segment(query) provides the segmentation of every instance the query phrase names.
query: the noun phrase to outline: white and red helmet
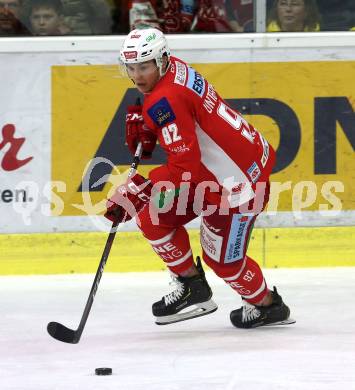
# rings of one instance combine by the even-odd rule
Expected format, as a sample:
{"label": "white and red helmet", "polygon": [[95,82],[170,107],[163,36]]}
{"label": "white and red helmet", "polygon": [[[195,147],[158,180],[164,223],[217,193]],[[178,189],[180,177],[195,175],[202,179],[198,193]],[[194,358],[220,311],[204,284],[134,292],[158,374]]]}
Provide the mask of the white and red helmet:
{"label": "white and red helmet", "polygon": [[170,56],[170,50],[166,39],[163,33],[159,30],[155,28],[148,28],[139,30],[137,29],[130,32],[126,38],[120,51],[120,61],[124,64],[132,64],[145,62],[151,60],[155,60],[161,75],[163,75],[162,69],[163,55],[167,55],[169,61]]}

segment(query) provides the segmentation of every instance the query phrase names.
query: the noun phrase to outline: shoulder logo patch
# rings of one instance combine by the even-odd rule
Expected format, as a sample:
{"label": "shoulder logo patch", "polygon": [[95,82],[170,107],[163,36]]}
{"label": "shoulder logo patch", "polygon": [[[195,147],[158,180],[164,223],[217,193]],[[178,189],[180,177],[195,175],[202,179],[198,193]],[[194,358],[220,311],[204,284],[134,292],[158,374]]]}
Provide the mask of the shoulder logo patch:
{"label": "shoulder logo patch", "polygon": [[176,119],[176,117],[167,99],[165,97],[161,99],[147,110],[148,113],[151,118],[156,125],[160,127]]}
{"label": "shoulder logo patch", "polygon": [[174,83],[184,86],[186,81],[187,75],[186,66],[182,63],[178,61],[175,62],[176,66],[176,71],[175,76]]}
{"label": "shoulder logo patch", "polygon": [[261,171],[259,167],[256,162],[253,162],[253,163],[249,168],[247,171],[248,174],[252,182],[255,183],[257,182],[261,174]]}
{"label": "shoulder logo patch", "polygon": [[205,81],[203,77],[195,70],[189,66],[188,71],[188,80],[186,86],[193,91],[198,95],[201,97],[203,97],[205,90]]}

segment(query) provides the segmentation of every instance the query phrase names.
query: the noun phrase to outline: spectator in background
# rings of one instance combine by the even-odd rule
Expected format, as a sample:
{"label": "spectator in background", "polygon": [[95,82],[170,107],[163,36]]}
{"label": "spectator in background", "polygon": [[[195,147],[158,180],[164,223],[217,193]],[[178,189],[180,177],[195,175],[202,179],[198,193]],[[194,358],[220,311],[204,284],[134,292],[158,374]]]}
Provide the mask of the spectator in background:
{"label": "spectator in background", "polygon": [[221,33],[232,32],[227,15],[226,4],[225,0],[198,0],[198,6],[197,11],[195,17],[193,21],[192,30],[198,32],[209,32],[207,33],[217,32]]}
{"label": "spectator in background", "polygon": [[268,16],[267,32],[273,32],[286,31],[290,32],[311,31],[320,31],[320,18],[316,0],[275,0]]}
{"label": "spectator in background", "polygon": [[196,8],[196,0],[130,0],[128,6],[129,12],[130,30],[148,28],[157,28],[167,33],[185,33],[190,31],[192,22]]}
{"label": "spectator in background", "polygon": [[254,32],[253,13],[254,7],[253,0],[226,0],[226,6],[227,14],[230,26],[233,32]]}
{"label": "spectator in background", "polygon": [[64,25],[63,14],[63,6],[61,0],[30,0],[29,7],[29,22],[31,31],[33,35],[46,36],[64,35],[69,33],[70,31],[68,27]]}
{"label": "spectator in background", "polygon": [[158,28],[165,33],[186,33],[191,31],[200,32],[234,32],[253,31],[253,0],[130,0],[128,6],[129,11],[130,29],[140,29],[149,27]]}
{"label": "spectator in background", "polygon": [[192,30],[198,32],[218,32],[222,33],[235,32],[249,32],[254,30],[253,25],[253,0],[198,0],[198,5],[195,18],[194,17]]}
{"label": "spectator in background", "polygon": [[137,29],[143,29],[148,27],[161,29],[160,22],[158,18],[158,7],[157,0],[130,0],[128,4],[129,22],[130,30]]}
{"label": "spectator in background", "polygon": [[111,34],[113,21],[112,23],[111,10],[109,4],[104,0],[62,0],[63,4],[64,20],[65,24],[69,27],[73,35],[96,35]]}
{"label": "spectator in background", "polygon": [[22,0],[0,0],[0,36],[25,36],[30,35],[28,30],[21,21],[22,9]]}
{"label": "spectator in background", "polygon": [[161,20],[162,30],[166,33],[185,33],[191,30],[192,23],[197,7],[197,0],[162,0],[162,9],[160,14]]}
{"label": "spectator in background", "polygon": [[350,29],[354,26],[355,6],[355,0],[329,0],[325,1],[320,0],[322,1],[318,1],[318,5],[319,11],[322,17],[321,24],[321,31],[346,31]]}
{"label": "spectator in background", "polygon": [[110,5],[112,17],[112,34],[126,34],[130,31],[129,24],[128,0],[107,0]]}
{"label": "spectator in background", "polygon": [[231,32],[232,30],[229,24],[228,20],[226,7],[225,0],[199,0],[196,15],[193,22],[192,30],[198,32],[218,32],[222,33]]}

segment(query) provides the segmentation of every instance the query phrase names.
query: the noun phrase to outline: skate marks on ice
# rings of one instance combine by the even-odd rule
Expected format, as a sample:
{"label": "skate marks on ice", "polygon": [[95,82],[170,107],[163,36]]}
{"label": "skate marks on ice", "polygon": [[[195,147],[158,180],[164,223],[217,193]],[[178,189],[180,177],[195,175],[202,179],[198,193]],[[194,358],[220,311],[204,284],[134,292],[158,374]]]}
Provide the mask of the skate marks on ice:
{"label": "skate marks on ice", "polygon": [[[314,390],[355,389],[355,314],[352,300],[355,293],[355,268],[299,270],[264,270],[270,285],[276,284],[297,323],[292,326],[274,326],[251,329],[235,329],[229,321],[229,312],[242,304],[230,289],[211,274],[207,277],[214,291],[213,298],[220,308],[213,314],[163,327],[157,326],[151,313],[151,304],[168,289],[168,277],[166,273],[118,274],[104,274],[85,333],[78,345],[63,344],[51,338],[46,331],[47,320],[58,318],[71,328],[77,326],[93,275],[72,275],[44,277],[0,277],[0,306],[2,313],[2,323],[0,335],[0,390],[147,390],[280,390]],[[97,377],[94,373],[95,367],[112,367],[113,375],[109,377]]]}

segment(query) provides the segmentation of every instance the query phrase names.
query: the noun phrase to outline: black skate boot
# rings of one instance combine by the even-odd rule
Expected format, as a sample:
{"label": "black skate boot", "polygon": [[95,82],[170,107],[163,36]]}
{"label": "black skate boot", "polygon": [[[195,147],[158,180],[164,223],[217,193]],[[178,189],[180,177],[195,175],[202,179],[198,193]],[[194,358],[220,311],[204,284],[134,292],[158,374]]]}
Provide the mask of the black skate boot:
{"label": "black skate boot", "polygon": [[267,306],[259,306],[250,304],[247,302],[240,308],[231,312],[230,315],[230,319],[233,325],[238,328],[252,328],[269,325],[285,325],[297,322],[293,319],[289,319],[290,310],[284,303],[281,297],[277,292],[276,286],[272,292],[272,293],[273,300],[271,305]]}
{"label": "black skate boot", "polygon": [[[162,297],[161,301],[155,302],[152,306],[152,311],[154,316],[156,316],[156,324],[161,325],[169,324],[205,315],[216,311],[218,307],[211,299],[212,295],[212,291],[206,280],[204,271],[202,267],[200,258],[196,257],[197,262],[196,266],[199,274],[192,277],[186,277],[178,276],[173,280],[177,285],[177,289],[171,293]],[[191,310],[184,310],[189,308]]]}

